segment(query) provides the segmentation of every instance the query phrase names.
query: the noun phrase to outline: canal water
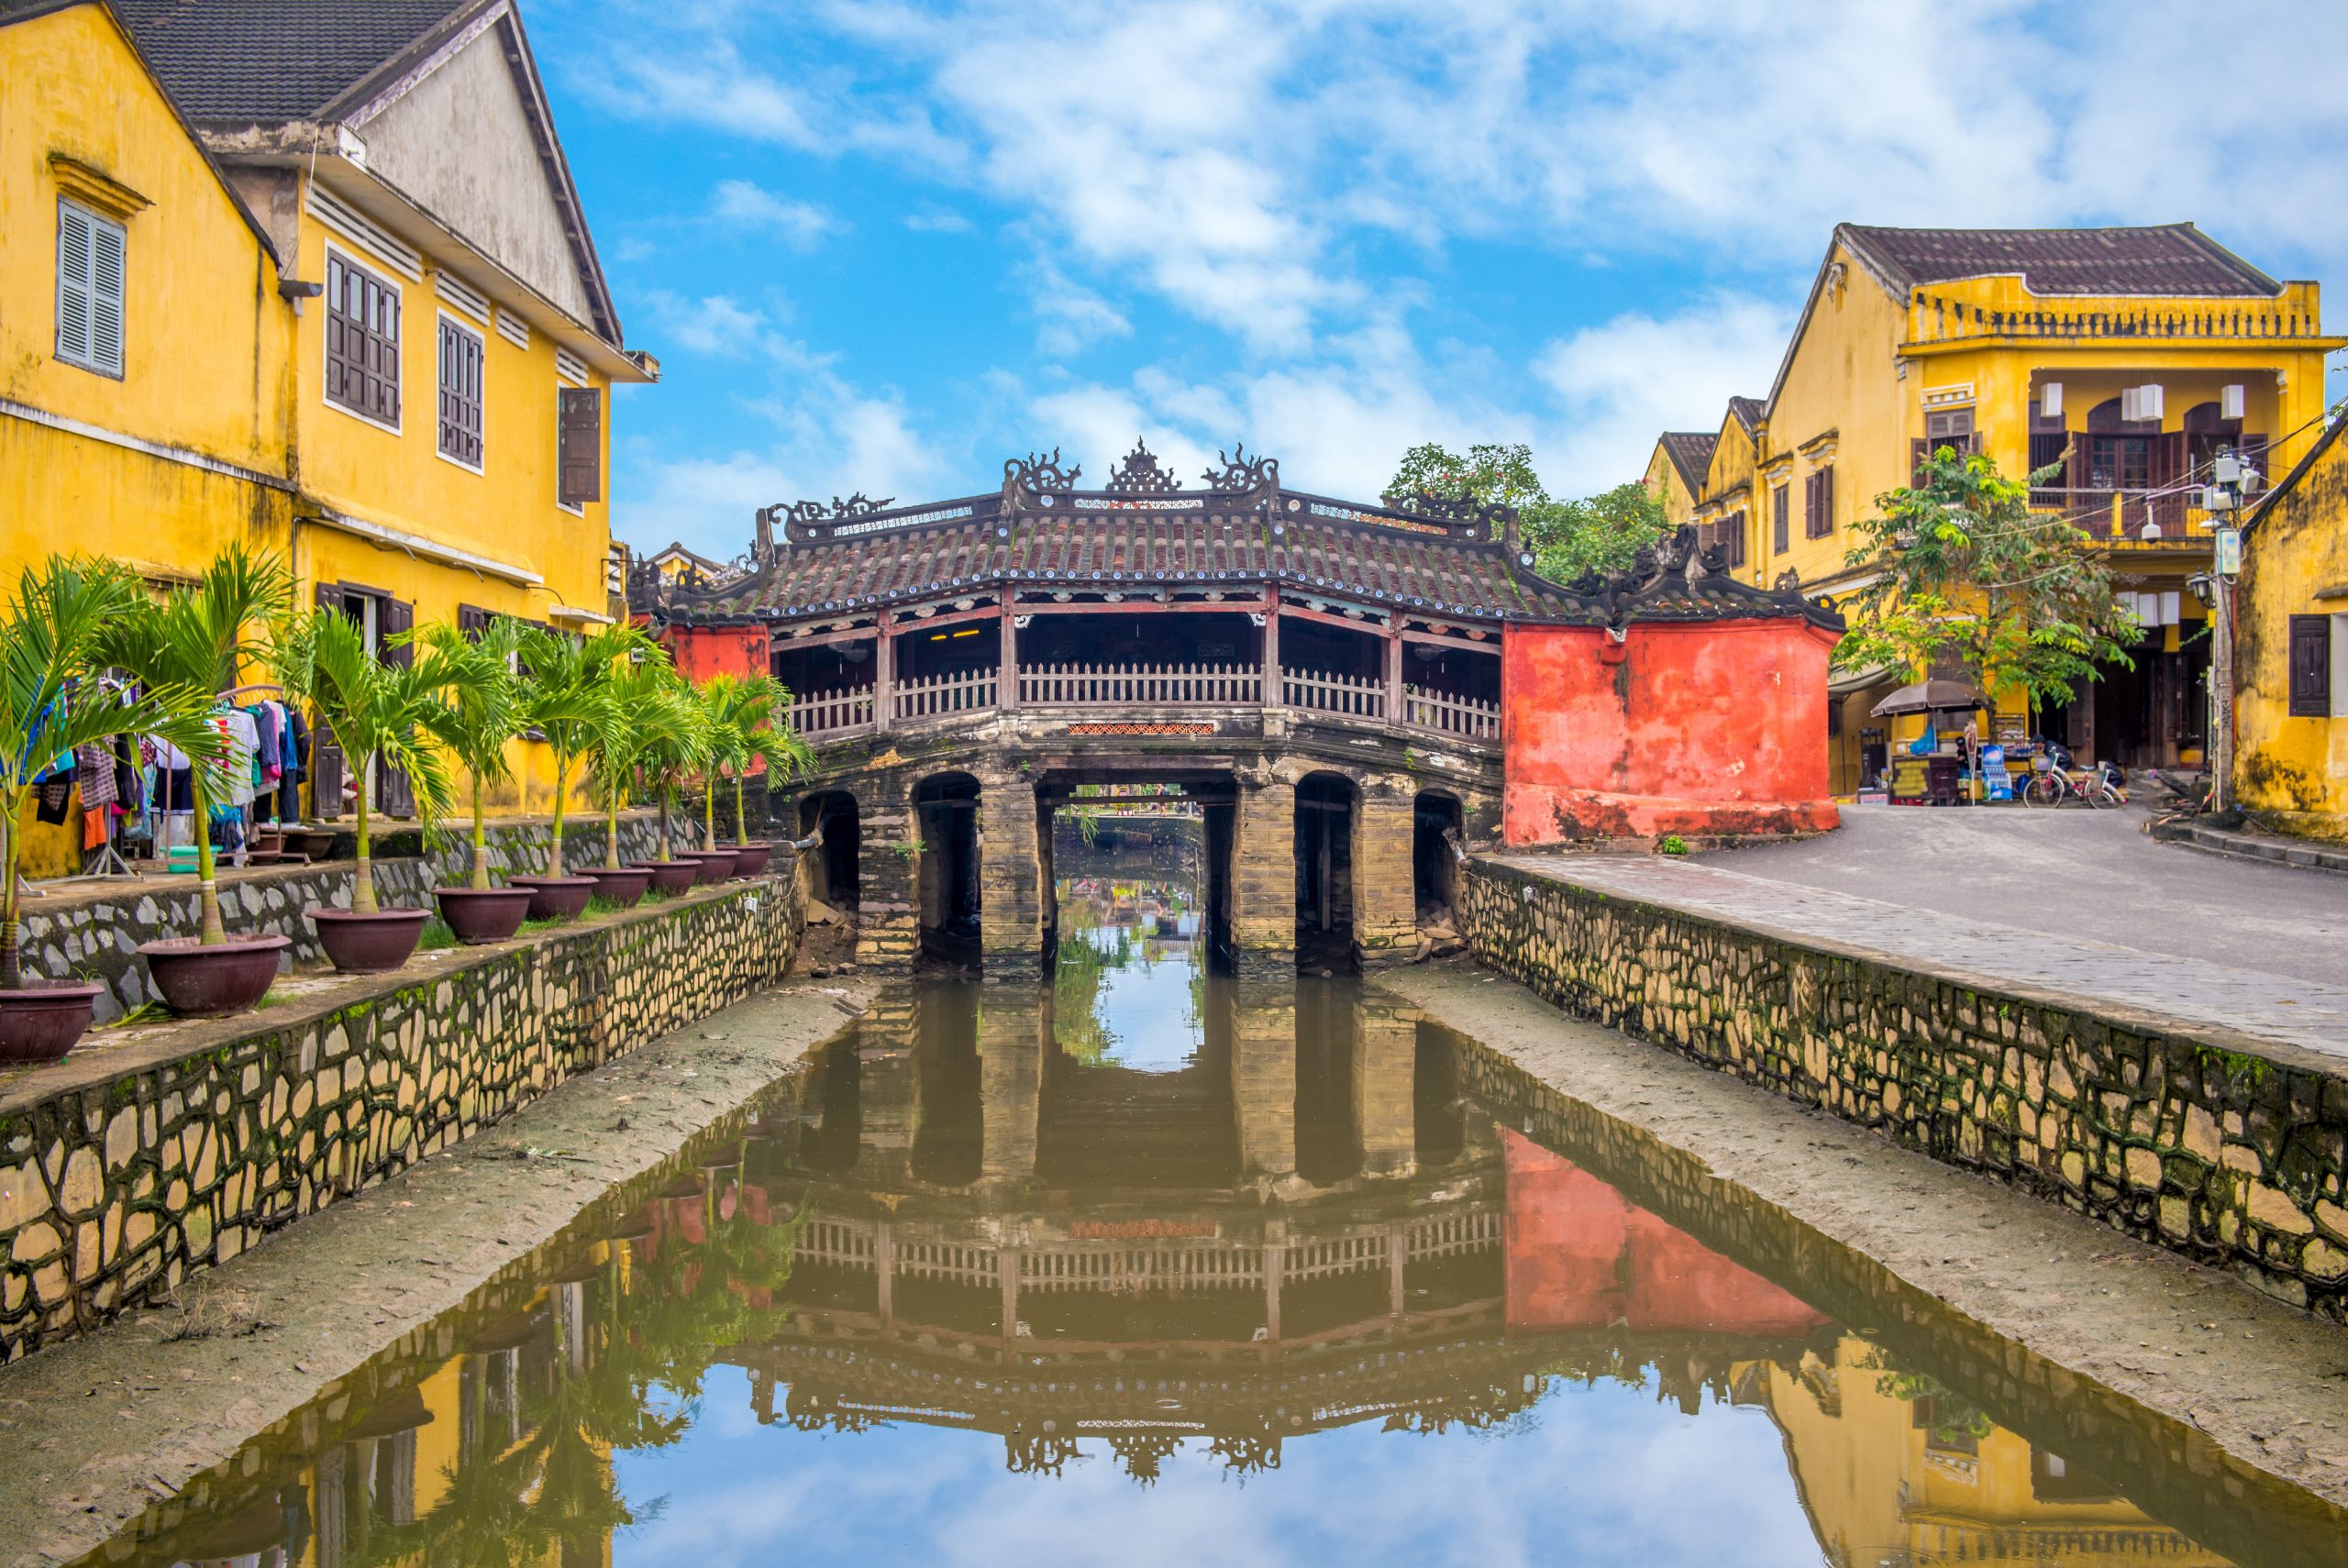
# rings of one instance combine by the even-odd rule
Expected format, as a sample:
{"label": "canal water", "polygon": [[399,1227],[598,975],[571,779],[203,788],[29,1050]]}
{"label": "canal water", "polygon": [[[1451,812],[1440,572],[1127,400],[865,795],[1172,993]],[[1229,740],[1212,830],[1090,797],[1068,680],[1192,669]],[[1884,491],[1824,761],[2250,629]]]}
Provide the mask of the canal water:
{"label": "canal water", "polygon": [[2220,1464],[2181,1434],[1879,1283],[1871,1266],[1718,1183],[1673,1177],[1683,1159],[1558,1103],[1493,1056],[1348,978],[1243,985],[1208,970],[1185,889],[1105,880],[1061,885],[1061,959],[1046,986],[909,986],[665,1168],[608,1195],[548,1248],[362,1369],[89,1562],[348,1568],[377,1564],[1091,1563],[2094,1564],[2338,1562],[2338,1514]]}

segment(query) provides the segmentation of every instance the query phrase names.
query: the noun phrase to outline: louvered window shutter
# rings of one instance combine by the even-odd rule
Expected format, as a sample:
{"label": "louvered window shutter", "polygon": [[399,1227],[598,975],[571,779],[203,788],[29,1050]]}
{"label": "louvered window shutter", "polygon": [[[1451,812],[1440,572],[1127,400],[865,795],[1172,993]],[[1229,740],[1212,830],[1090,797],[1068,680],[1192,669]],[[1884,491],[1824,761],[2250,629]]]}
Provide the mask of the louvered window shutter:
{"label": "louvered window shutter", "polygon": [[581,505],[602,499],[601,470],[602,399],[597,389],[563,387],[558,392],[559,440],[559,501],[564,505]]}
{"label": "louvered window shutter", "polygon": [[57,358],[109,375],[121,375],[124,362],[124,304],[127,236],[122,226],[62,200],[59,211]]}
{"label": "louvered window shutter", "polygon": [[2291,615],[2288,625],[2288,716],[2328,717],[2331,712],[2331,618],[2328,615]]}

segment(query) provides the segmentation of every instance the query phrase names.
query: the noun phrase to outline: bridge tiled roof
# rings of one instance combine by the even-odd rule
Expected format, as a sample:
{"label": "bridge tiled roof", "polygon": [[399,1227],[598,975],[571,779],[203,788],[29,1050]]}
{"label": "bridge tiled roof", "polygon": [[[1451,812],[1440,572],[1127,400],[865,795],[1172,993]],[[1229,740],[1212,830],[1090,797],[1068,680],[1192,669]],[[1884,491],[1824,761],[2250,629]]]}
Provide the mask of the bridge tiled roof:
{"label": "bridge tiled roof", "polygon": [[1515,514],[1507,508],[1426,496],[1398,505],[1365,505],[1283,491],[1270,464],[1224,488],[1179,491],[1167,481],[1142,491],[1132,488],[1130,457],[1103,491],[1030,482],[1033,469],[1013,460],[1002,492],[911,507],[854,500],[771,509],[760,514],[760,537],[737,577],[701,589],[644,584],[663,596],[658,611],[668,622],[783,624],[977,591],[1031,588],[1077,592],[1280,587],[1459,619],[1600,624],[1628,610],[1644,619],[1711,619],[1802,613],[1802,602],[1720,576],[1684,572],[1688,547],[1664,547],[1628,579],[1559,583],[1539,575],[1515,536]]}

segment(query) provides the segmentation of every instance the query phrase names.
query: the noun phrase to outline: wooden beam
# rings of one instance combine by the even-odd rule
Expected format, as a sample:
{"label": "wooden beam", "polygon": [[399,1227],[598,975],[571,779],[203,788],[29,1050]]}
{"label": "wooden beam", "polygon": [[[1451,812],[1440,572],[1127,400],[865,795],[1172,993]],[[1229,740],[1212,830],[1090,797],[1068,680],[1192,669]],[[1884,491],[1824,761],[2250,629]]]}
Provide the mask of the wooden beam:
{"label": "wooden beam", "polygon": [[882,635],[879,626],[862,626],[847,631],[815,634],[805,636],[790,635],[778,631],[770,631],[770,646],[771,651],[820,647],[873,639]]}
{"label": "wooden beam", "polygon": [[1031,601],[1019,602],[1018,610],[1021,614],[1048,614],[1052,615],[1192,613],[1252,614],[1265,612],[1266,602],[1259,600],[1228,600],[1219,602],[1188,602],[1167,603],[1149,598],[1131,598],[1117,603],[1064,603]]}

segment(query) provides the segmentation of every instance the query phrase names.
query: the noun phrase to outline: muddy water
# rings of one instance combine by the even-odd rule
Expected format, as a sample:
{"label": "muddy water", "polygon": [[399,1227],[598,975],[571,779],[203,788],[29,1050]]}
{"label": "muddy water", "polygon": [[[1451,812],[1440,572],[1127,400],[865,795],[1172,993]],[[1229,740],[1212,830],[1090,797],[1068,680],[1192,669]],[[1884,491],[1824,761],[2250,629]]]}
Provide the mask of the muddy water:
{"label": "muddy water", "polygon": [[1245,986],[1205,971],[1180,889],[1063,885],[1063,960],[1044,988],[934,983],[899,994],[660,1174],[593,1207],[556,1243],[276,1430],[89,1562],[279,1565],[927,1562],[1849,1564],[2338,1562],[2341,1518],[2315,1499],[2199,1463],[2174,1433],[1888,1294],[1869,1304],[1865,1261],[1719,1205],[1683,1204],[1568,1119],[1531,1113],[1490,1055],[1346,979]]}

